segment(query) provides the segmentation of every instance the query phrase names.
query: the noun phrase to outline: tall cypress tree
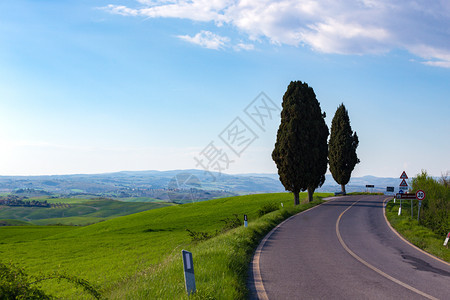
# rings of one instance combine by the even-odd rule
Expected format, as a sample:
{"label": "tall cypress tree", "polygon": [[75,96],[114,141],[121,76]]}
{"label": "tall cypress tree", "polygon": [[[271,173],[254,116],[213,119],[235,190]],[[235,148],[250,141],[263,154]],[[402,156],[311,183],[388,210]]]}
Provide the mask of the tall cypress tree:
{"label": "tall cypress tree", "polygon": [[314,190],[324,183],[328,160],[327,158],[328,152],[327,140],[329,133],[328,128],[324,120],[325,113],[322,114],[320,106],[313,89],[306,84],[300,81],[296,81],[290,83],[283,97],[281,117],[281,123],[278,130],[276,144],[272,153],[272,157],[277,166],[280,179],[286,190],[293,192],[294,195],[295,205],[299,204],[299,192],[308,190],[308,200],[312,202]]}
{"label": "tall cypress tree", "polygon": [[353,170],[356,164],[360,162],[357,156],[356,152],[359,142],[356,132],[353,132],[350,123],[348,112],[342,103],[337,109],[332,121],[331,128],[331,132],[329,144],[329,159],[330,171],[334,179],[341,187],[342,192],[345,193],[345,186],[349,181]]}

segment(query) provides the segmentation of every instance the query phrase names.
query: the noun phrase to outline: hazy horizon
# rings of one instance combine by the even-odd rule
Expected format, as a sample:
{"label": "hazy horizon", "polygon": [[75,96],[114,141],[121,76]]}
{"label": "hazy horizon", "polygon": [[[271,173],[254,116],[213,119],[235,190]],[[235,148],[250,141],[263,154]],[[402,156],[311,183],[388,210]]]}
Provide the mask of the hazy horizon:
{"label": "hazy horizon", "polygon": [[[208,172],[201,169],[179,169],[157,170],[148,170],[124,170],[108,172],[79,173],[50,174],[37,174],[29,175],[25,174],[13,175],[5,174],[0,174],[0,177],[28,177],[51,176],[62,176],[85,175],[102,175],[119,173],[132,172],[184,172],[189,171]],[[266,172],[254,172],[238,173],[220,172],[220,174],[235,176],[242,175],[246,176],[255,174],[260,175],[278,175],[277,172],[270,173]],[[401,172],[399,176],[377,176],[370,174],[361,175],[355,176],[352,174],[351,178],[374,177],[381,178],[400,179]],[[442,174],[436,175],[428,173],[429,176],[436,177],[440,177],[447,174]],[[407,172],[408,177],[410,178],[414,177],[419,174],[410,174]],[[333,176],[329,171],[324,175],[329,176]],[[213,173],[218,173],[214,171]]]}

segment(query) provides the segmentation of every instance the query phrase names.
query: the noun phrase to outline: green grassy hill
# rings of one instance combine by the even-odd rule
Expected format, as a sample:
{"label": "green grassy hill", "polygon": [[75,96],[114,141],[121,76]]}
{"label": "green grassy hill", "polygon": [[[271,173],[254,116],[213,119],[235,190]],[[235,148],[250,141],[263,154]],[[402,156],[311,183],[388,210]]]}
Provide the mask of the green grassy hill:
{"label": "green grassy hill", "polygon": [[[224,219],[233,218],[236,213],[241,220],[244,214],[248,215],[250,225],[258,219],[258,210],[267,203],[274,203],[281,209],[280,203],[284,203],[285,209],[290,209],[293,205],[293,196],[287,193],[279,193],[233,197],[182,205],[160,208],[118,218],[84,227],[50,226],[36,226],[4,227],[0,228],[0,253],[3,261],[12,262],[22,267],[31,274],[47,273],[56,271],[79,276],[101,287],[105,295],[112,298],[130,298],[140,297],[145,298],[149,290],[155,293],[149,274],[158,273],[157,269],[168,261],[178,256],[182,248],[189,249],[203,244],[193,243],[186,230],[206,232],[212,234],[222,229],[225,224]],[[81,294],[70,285],[48,282],[43,285],[43,289],[64,298],[79,298]],[[164,291],[160,291],[152,296],[158,295],[164,297]],[[182,291],[183,281],[177,283]]]}

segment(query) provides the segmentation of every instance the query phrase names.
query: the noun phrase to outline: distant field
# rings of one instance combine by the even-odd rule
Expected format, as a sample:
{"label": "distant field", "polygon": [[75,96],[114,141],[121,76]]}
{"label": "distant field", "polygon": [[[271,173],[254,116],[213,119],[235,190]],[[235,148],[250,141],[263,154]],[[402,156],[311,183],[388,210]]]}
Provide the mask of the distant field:
{"label": "distant field", "polygon": [[78,204],[87,202],[92,201],[92,199],[78,198],[39,198],[39,201],[46,201],[49,203],[56,203],[73,204]]}
{"label": "distant field", "polygon": [[[203,231],[212,234],[224,226],[223,220],[237,214],[241,220],[246,213],[250,223],[258,219],[258,210],[267,203],[274,203],[279,209],[282,202],[286,208],[293,206],[293,196],[287,193],[232,197],[156,209],[122,217],[84,227],[68,227],[64,226],[48,227],[31,226],[27,227],[0,227],[0,252],[3,261],[11,261],[25,268],[28,273],[35,274],[56,271],[62,271],[88,279],[92,283],[100,285],[109,294],[114,295],[118,289],[124,289],[123,279],[145,276],[140,272],[156,267],[172,253],[178,253],[184,247],[189,247],[192,242],[186,230]],[[63,298],[80,297],[80,292],[68,285],[58,285],[50,282],[44,285],[45,289]]]}
{"label": "distant field", "polygon": [[117,200],[128,202],[146,202],[163,203],[167,203],[167,201],[153,198],[149,197],[131,197],[127,198],[121,198]]}
{"label": "distant field", "polygon": [[174,205],[167,203],[159,203],[149,202],[145,203],[139,202],[128,202],[106,199],[83,199],[75,198],[53,199],[47,199],[41,198],[40,201],[46,200],[50,203],[60,203],[64,205],[50,208],[40,207],[18,207],[0,206],[0,219],[15,219],[39,225],[55,224],[74,225],[83,225],[95,223],[117,217],[136,213],[144,211]]}
{"label": "distant field", "polygon": [[0,226],[29,226],[34,224],[31,224],[31,223],[19,220],[11,219],[3,219],[5,220],[0,220]]}

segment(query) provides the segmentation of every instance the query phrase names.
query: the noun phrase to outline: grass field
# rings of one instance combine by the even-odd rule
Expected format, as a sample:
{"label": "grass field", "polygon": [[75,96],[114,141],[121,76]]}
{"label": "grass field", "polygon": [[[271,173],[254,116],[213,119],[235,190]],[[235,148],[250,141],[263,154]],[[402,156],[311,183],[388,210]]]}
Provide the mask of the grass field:
{"label": "grass field", "polygon": [[417,210],[414,210],[414,218],[411,220],[411,211],[409,201],[405,201],[402,205],[402,211],[400,216],[398,216],[399,207],[400,205],[398,199],[395,204],[391,200],[386,207],[386,216],[393,227],[404,237],[413,244],[422,249],[450,263],[450,250],[442,245],[446,236],[441,236],[435,233],[430,229],[419,224],[417,220]]}
{"label": "grass field", "polygon": [[[243,280],[251,253],[260,238],[278,222],[293,213],[299,211],[299,207],[293,208],[293,196],[286,193],[232,197],[156,209],[121,217],[84,227],[48,226],[0,227],[0,254],[4,262],[12,262],[22,267],[31,274],[39,274],[57,271],[79,276],[88,280],[93,284],[100,286],[105,296],[112,298],[178,298],[184,295],[183,288],[182,271],[179,267],[181,249],[196,251],[196,265],[199,271],[200,296],[215,295],[214,298],[221,298],[217,288],[221,288],[221,284],[230,285],[228,293],[240,298],[245,295],[245,284]],[[242,220],[243,214],[248,214],[249,226],[246,230],[241,227],[204,242],[192,242],[186,230],[206,232],[212,234],[223,229],[225,218],[233,218],[236,213]],[[80,298],[83,294],[69,285],[46,282],[42,288],[62,298]],[[258,218],[258,210],[267,203],[274,203],[279,209],[284,202],[284,208]],[[318,196],[329,196],[329,194],[315,195]]]}

